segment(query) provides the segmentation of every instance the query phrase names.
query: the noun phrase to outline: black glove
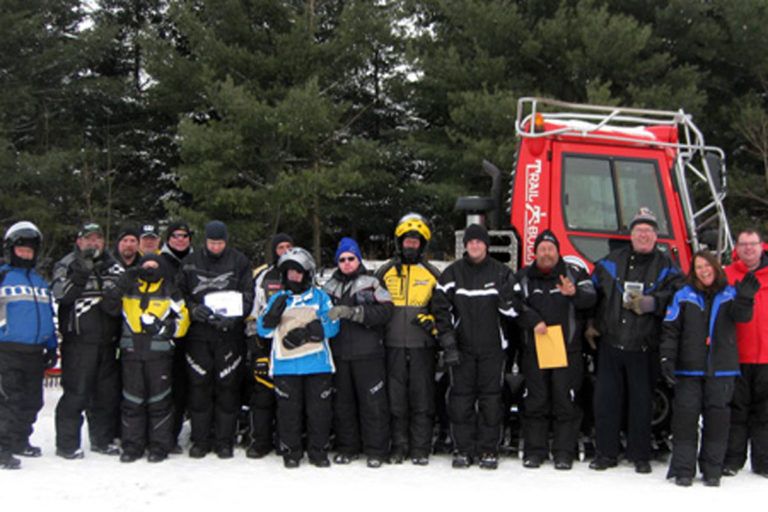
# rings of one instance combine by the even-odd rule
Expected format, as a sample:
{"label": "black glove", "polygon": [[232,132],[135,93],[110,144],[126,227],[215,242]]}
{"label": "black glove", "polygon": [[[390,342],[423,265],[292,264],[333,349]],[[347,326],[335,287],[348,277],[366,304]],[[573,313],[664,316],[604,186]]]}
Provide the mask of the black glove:
{"label": "black glove", "polygon": [[142,327],[142,332],[146,334],[154,336],[160,333],[163,327],[163,323],[161,322],[159,318],[152,314],[142,314],[140,318],[140,322]]}
{"label": "black glove", "polygon": [[322,324],[319,320],[314,320],[306,325],[306,329],[308,334],[308,342],[322,342],[325,338],[325,333]]}
{"label": "black glove", "polygon": [[56,366],[58,359],[58,354],[56,348],[46,348],[43,355],[44,367],[46,369],[50,369]]}
{"label": "black glove", "polygon": [[675,362],[668,358],[661,358],[661,373],[664,380],[670,387],[674,387],[676,382],[675,369]]}
{"label": "black glove", "polygon": [[169,340],[173,339],[176,332],[176,317],[172,315],[168,315],[162,323],[162,328],[159,334],[165,339]]}
{"label": "black glove", "polygon": [[132,267],[121,274],[116,283],[116,288],[119,292],[121,296],[126,294],[131,288],[136,281],[138,276],[138,268]]}
{"label": "black glove", "polygon": [[450,367],[459,365],[461,361],[459,352],[457,348],[452,348],[450,349],[444,349],[443,362],[446,367]]}
{"label": "black glove", "polygon": [[499,295],[502,301],[506,303],[510,303],[514,300],[516,295],[515,286],[515,282],[512,280],[507,280],[502,286],[499,291]]}
{"label": "black glove", "polygon": [[212,310],[207,306],[203,304],[198,304],[193,307],[191,313],[192,321],[202,323],[208,323],[214,314]]}
{"label": "black glove", "polygon": [[237,323],[237,317],[227,317],[217,314],[213,314],[209,319],[209,324],[218,330],[223,332],[227,332],[233,330]]}
{"label": "black glove", "polygon": [[101,258],[97,260],[94,260],[94,264],[93,268],[96,273],[99,274],[108,268],[109,264],[109,262],[102,258]]}
{"label": "black glove", "polygon": [[440,345],[444,351],[443,360],[445,366],[448,367],[455,366],[460,364],[460,354],[457,345],[454,333],[451,331],[440,336]]}
{"label": "black glove", "polygon": [[301,328],[296,328],[288,332],[283,339],[283,346],[288,349],[294,349],[298,348],[302,346],[308,342],[309,334],[308,330],[303,327],[299,327]]}
{"label": "black glove", "polygon": [[93,260],[78,256],[72,262],[70,266],[71,272],[70,278],[71,282],[77,286],[85,286],[89,277],[93,270]]}
{"label": "black glove", "polygon": [[422,328],[425,332],[431,336],[435,336],[437,333],[434,315],[422,313],[420,313],[412,320],[412,324],[416,325]]}
{"label": "black glove", "polygon": [[735,287],[737,291],[738,296],[751,300],[755,297],[756,293],[760,290],[761,284],[760,282],[753,272],[749,271],[741,281],[735,283]]}
{"label": "black glove", "polygon": [[286,294],[282,294],[276,298],[269,310],[264,316],[262,320],[262,326],[271,330],[279,325],[282,315],[285,310],[287,305],[288,295]]}

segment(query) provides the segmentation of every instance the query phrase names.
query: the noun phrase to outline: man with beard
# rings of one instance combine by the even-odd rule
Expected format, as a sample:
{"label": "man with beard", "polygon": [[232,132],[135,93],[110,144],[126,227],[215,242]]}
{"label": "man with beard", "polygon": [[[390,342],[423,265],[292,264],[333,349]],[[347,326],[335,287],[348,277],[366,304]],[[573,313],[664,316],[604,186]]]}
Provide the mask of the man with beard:
{"label": "man with beard", "polygon": [[56,407],[56,455],[66,459],[82,459],[80,432],[83,421],[83,412],[87,414],[91,447],[91,451],[108,455],[119,455],[119,449],[114,443],[117,434],[120,394],[120,378],[117,357],[117,340],[120,328],[120,322],[102,309],[104,294],[113,287],[124,269],[104,250],[105,242],[102,228],[97,223],[89,222],[82,226],[78,233],[75,250],[56,263],[54,269],[53,294],[58,303],[58,325],[63,338],[61,347],[62,357],[62,380],[63,394]]}
{"label": "man with beard", "polygon": [[[546,230],[539,234],[534,243],[535,261],[517,273],[518,289],[528,306],[521,314],[520,322],[523,327],[523,348],[521,356],[521,369],[525,379],[523,426],[524,448],[524,468],[538,468],[549,455],[548,436],[550,417],[553,425],[552,453],[556,470],[569,470],[576,455],[577,442],[582,413],[576,399],[583,377],[581,347],[582,349],[583,314],[595,304],[597,294],[585,269],[566,263],[559,255],[559,241],[551,231]],[[540,368],[535,335],[546,335],[550,326],[557,326],[561,329],[566,355],[565,367]]]}
{"label": "man with beard", "polygon": [[190,457],[203,458],[212,448],[220,459],[233,458],[233,446],[240,403],[239,395],[244,347],[244,313],[251,310],[253,302],[253,286],[249,261],[243,254],[229,246],[227,227],[222,221],[211,221],[205,227],[205,246],[184,258],[178,278],[179,287],[190,310],[192,324],[185,340],[190,389],[188,405],[192,427]]}
{"label": "man with beard", "polygon": [[139,261],[140,257],[138,252],[139,248],[139,230],[131,226],[126,226],[119,232],[116,243],[116,258],[118,263],[126,270],[137,265]]}

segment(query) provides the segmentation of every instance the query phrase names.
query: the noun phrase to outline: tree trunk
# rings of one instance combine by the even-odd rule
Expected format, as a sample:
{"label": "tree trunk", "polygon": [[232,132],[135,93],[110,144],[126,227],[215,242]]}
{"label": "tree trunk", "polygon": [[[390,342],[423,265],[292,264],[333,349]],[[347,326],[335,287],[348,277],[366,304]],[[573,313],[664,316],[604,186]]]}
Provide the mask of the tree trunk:
{"label": "tree trunk", "polygon": [[312,219],[313,231],[313,251],[317,267],[320,268],[321,264],[321,235],[320,231],[321,227],[320,218],[320,205],[319,196],[316,192],[313,197]]}

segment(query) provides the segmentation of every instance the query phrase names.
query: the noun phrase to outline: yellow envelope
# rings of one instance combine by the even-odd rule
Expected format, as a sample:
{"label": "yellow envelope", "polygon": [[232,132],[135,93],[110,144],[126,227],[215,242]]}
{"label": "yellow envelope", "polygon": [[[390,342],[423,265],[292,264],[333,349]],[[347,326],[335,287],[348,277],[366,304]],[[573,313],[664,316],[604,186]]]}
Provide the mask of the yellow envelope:
{"label": "yellow envelope", "polygon": [[536,351],[538,359],[538,364],[540,369],[564,368],[568,366],[565,344],[561,325],[547,326],[547,333],[543,335],[535,334]]}

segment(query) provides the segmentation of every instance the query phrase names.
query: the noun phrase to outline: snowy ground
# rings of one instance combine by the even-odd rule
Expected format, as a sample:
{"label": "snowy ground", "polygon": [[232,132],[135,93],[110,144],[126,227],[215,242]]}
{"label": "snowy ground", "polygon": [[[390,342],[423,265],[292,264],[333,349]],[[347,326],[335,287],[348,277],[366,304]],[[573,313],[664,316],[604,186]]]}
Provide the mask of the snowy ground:
{"label": "snowy ground", "polygon": [[46,511],[107,509],[116,512],[165,507],[168,511],[222,508],[221,512],[264,509],[319,510],[391,510],[395,507],[402,512],[421,510],[481,510],[486,507],[514,509],[521,506],[568,507],[572,510],[606,510],[610,509],[659,511],[675,507],[737,510],[741,506],[761,509],[768,495],[768,480],[745,471],[734,478],[723,479],[722,488],[706,488],[698,481],[689,489],[678,488],[665,479],[666,465],[655,462],[652,475],[637,475],[628,464],[606,472],[590,471],[585,463],[577,463],[571,472],[555,471],[550,464],[536,470],[525,470],[518,459],[503,458],[498,471],[484,471],[475,467],[465,470],[452,470],[448,456],[435,456],[428,467],[416,467],[409,463],[374,470],[366,467],[364,461],[357,461],[349,466],[317,469],[304,462],[298,470],[284,470],[281,458],[274,456],[261,460],[246,459],[243,449],[237,450],[233,460],[220,460],[211,455],[202,460],[192,460],[186,455],[177,455],[160,464],[150,464],[143,460],[123,465],[115,458],[86,452],[85,460],[67,461],[54,456],[54,429],[53,412],[61,390],[46,389],[46,404],[38,419],[32,443],[43,448],[43,458],[22,460],[22,471],[0,471],[0,510]]}

